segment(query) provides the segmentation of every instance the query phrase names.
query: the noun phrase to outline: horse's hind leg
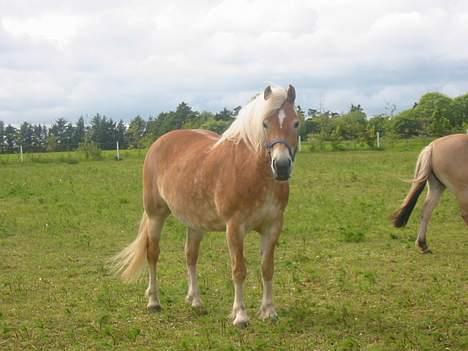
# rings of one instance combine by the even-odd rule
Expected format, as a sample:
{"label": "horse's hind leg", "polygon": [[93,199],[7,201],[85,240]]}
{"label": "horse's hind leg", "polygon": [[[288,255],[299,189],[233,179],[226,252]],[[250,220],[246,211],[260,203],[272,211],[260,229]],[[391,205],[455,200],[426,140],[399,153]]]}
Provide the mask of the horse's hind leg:
{"label": "horse's hind leg", "polygon": [[427,227],[433,211],[435,207],[436,207],[445,188],[445,186],[441,183],[432,175],[428,178],[428,190],[426,198],[423,206],[420,226],[418,232],[416,243],[416,247],[423,253],[431,253],[426,241],[426,237]]}
{"label": "horse's hind leg", "polygon": [[468,189],[467,191],[461,192],[457,194],[457,197],[461,213],[461,215],[466,225],[468,225]]}
{"label": "horse's hind leg", "polygon": [[159,297],[159,290],[157,282],[156,273],[158,259],[159,257],[160,249],[159,245],[161,232],[164,222],[168,215],[164,213],[157,216],[149,217],[148,220],[148,227],[147,258],[149,269],[149,283],[146,292],[148,299],[147,309],[152,312],[158,311],[161,309]]}
{"label": "horse's hind leg", "polygon": [[187,265],[188,277],[188,292],[186,297],[186,301],[191,304],[192,307],[200,307],[201,303],[200,294],[197,281],[197,277],[196,266],[198,258],[199,253],[199,249],[200,243],[203,237],[203,232],[199,231],[189,228],[187,228],[187,233],[185,247],[186,261]]}

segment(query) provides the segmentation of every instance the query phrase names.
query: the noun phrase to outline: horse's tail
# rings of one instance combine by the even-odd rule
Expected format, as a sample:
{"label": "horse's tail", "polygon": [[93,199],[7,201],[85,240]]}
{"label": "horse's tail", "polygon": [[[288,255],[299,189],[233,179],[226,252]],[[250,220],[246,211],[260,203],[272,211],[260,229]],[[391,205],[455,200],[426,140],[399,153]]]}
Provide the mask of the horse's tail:
{"label": "horse's tail", "polygon": [[414,178],[411,182],[412,184],[408,193],[401,206],[392,214],[391,219],[392,222],[395,227],[402,227],[406,225],[420,195],[424,188],[429,177],[432,173],[432,165],[431,161],[432,151],[432,143],[423,149],[419,155],[416,165]]}
{"label": "horse's tail", "polygon": [[123,281],[128,282],[135,281],[138,277],[145,263],[147,255],[148,236],[147,231],[148,216],[144,212],[141,220],[137,237],[133,242],[112,258],[112,264],[114,273],[122,278]]}

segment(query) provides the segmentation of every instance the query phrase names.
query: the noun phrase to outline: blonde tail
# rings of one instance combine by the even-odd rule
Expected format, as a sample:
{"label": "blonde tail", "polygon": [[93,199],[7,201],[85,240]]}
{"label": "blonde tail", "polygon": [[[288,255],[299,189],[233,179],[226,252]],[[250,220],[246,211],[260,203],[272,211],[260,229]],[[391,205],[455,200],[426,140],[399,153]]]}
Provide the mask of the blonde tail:
{"label": "blonde tail", "polygon": [[432,166],[431,162],[432,154],[432,143],[423,149],[419,155],[416,165],[414,179],[412,180],[412,184],[408,193],[401,206],[392,214],[391,219],[395,227],[402,227],[406,225],[419,197],[425,186],[428,179],[432,173]]}
{"label": "blonde tail", "polygon": [[146,261],[148,240],[147,228],[148,218],[145,212],[144,212],[141,220],[137,237],[133,242],[112,258],[112,262],[113,270],[116,275],[120,275],[123,281],[130,282],[137,280]]}

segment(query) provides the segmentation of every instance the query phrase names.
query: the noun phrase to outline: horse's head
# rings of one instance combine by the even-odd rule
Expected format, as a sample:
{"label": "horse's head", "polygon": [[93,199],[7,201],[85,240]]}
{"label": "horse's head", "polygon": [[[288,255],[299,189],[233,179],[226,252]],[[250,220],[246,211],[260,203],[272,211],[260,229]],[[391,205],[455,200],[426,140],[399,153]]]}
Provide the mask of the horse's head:
{"label": "horse's head", "polygon": [[[264,119],[263,124],[265,135],[266,148],[270,156],[271,168],[275,179],[281,181],[289,180],[297,147],[298,139],[299,120],[295,110],[294,103],[296,94],[293,86],[289,85],[286,99],[280,108],[276,110]],[[265,90],[263,95],[265,100],[269,99],[272,93],[272,89],[269,85]]]}

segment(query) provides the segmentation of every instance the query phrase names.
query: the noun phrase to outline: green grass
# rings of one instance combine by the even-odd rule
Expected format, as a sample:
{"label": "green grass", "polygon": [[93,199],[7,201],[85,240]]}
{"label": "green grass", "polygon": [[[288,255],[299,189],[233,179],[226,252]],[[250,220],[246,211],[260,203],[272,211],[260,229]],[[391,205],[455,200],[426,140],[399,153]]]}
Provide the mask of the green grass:
{"label": "green grass", "polygon": [[184,253],[184,228],[171,217],[167,222],[163,234],[159,273],[163,311],[157,314],[147,314],[144,294],[146,279],[127,286],[109,274],[105,266],[106,260],[134,239],[141,214],[141,168],[143,155],[130,154],[120,162],[111,161],[110,157],[98,162],[6,162],[0,165],[0,350],[7,350],[383,350],[468,350],[467,325],[467,240],[465,228],[452,195],[445,194],[431,221],[428,236],[433,255],[421,255],[413,248],[421,204],[420,202],[406,229],[398,230],[390,226],[388,216],[406,194],[408,186],[399,179],[411,177],[417,152],[354,152],[333,153],[299,153],[291,185],[291,196],[276,257],[275,297],[279,318],[277,322],[262,322],[255,317],[261,297],[260,261],[258,236],[252,232],[246,239],[248,278],[246,282],[246,303],[251,319],[251,325],[242,331],[233,327],[227,317],[232,305],[233,292],[226,244],[223,233],[210,233],[203,240],[199,265],[199,277],[205,313],[193,311],[183,302],[186,291]]}

